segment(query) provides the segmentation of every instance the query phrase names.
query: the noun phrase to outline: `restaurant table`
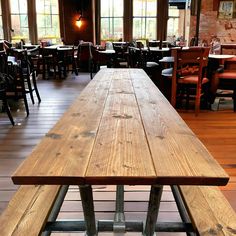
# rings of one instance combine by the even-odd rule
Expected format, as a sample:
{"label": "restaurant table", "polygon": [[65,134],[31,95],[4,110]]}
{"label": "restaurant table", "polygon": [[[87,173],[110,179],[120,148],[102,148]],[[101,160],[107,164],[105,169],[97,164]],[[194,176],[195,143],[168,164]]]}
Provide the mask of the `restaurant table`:
{"label": "restaurant table", "polygon": [[[142,69],[101,69],[74,102],[57,123],[45,136],[29,156],[17,170],[12,177],[14,184],[37,185],[79,185],[85,218],[85,222],[88,235],[96,235],[96,226],[91,185],[118,185],[118,205],[122,207],[123,185],[151,185],[150,200],[144,232],[148,235],[153,235],[155,227],[163,185],[225,185],[230,180],[228,176],[161,93]],[[122,223],[124,216],[122,211],[116,215],[119,219],[113,223]]]}

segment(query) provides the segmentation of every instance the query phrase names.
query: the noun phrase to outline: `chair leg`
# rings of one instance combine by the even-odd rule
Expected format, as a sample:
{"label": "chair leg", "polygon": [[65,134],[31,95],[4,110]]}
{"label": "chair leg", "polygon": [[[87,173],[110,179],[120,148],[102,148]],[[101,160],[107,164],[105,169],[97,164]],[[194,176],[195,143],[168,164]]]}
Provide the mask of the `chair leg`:
{"label": "chair leg", "polygon": [[233,107],[235,113],[236,111],[236,87],[233,92]]}
{"label": "chair leg", "polygon": [[8,103],[6,99],[3,99],[3,106],[6,111],[8,116],[10,120],[12,125],[14,126],[15,124],[12,116],[10,111]]}
{"label": "chair leg", "polygon": [[188,88],[186,88],[186,110],[190,109],[189,108],[190,92],[190,89]]}
{"label": "chair leg", "polygon": [[196,99],[195,97],[196,101],[195,99],[195,116],[197,116],[200,111],[200,106],[201,94],[201,90],[199,89],[197,89]]}
{"label": "chair leg", "polygon": [[31,76],[27,75],[27,79],[26,77],[29,92],[30,93],[30,97],[32,102],[32,104],[36,104],[35,103],[33,95],[33,91],[30,79],[30,77]]}
{"label": "chair leg", "polygon": [[41,98],[39,94],[38,88],[37,87],[36,78],[36,74],[35,73],[37,72],[33,71],[32,74],[32,79],[34,87],[34,89],[36,93],[38,99],[38,103],[40,103],[41,102]]}
{"label": "chair leg", "polygon": [[27,99],[26,94],[24,94],[24,97],[23,97],[26,111],[27,114],[27,118],[29,115],[29,109]]}
{"label": "chair leg", "polygon": [[77,64],[75,60],[73,60],[72,65],[72,69],[74,73],[75,71],[75,75],[78,76],[78,73]]}
{"label": "chair leg", "polygon": [[91,60],[90,59],[89,64],[90,78],[92,81],[93,77],[93,64]]}

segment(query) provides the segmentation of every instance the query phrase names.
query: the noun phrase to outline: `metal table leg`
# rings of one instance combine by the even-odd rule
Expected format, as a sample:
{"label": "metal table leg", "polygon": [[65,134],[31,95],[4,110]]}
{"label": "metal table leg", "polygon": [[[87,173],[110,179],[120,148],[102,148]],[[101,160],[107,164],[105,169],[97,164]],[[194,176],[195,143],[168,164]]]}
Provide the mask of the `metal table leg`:
{"label": "metal table leg", "polygon": [[94,206],[93,201],[93,197],[91,185],[81,185],[79,186],[82,203],[86,228],[86,235],[89,236],[96,236],[97,234],[95,219]]}
{"label": "metal table leg", "polygon": [[149,202],[147,216],[145,228],[143,235],[146,236],[153,236],[155,231],[156,222],[157,220],[160,203],[162,193],[163,189],[163,186],[157,185],[152,185],[151,188]]}
{"label": "metal table leg", "polygon": [[113,231],[116,233],[125,233],[126,228],[125,223],[124,206],[124,186],[122,185],[117,185],[116,198],[116,209],[114,218]]}

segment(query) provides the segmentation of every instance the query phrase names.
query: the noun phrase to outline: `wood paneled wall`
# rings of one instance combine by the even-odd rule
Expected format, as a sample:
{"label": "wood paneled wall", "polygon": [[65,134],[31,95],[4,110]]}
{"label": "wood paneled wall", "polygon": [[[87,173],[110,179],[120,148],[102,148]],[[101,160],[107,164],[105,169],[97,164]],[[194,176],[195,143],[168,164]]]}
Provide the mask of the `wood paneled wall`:
{"label": "wood paneled wall", "polygon": [[[93,42],[94,38],[93,33],[93,26],[94,28],[93,19],[93,8],[92,10],[93,3],[92,5],[93,0],[61,0],[60,3],[61,19],[61,34],[65,42],[68,44],[78,43],[80,39],[81,40]],[[76,26],[76,21],[79,17],[80,13],[81,10],[82,12],[82,25],[79,29],[77,25]]]}

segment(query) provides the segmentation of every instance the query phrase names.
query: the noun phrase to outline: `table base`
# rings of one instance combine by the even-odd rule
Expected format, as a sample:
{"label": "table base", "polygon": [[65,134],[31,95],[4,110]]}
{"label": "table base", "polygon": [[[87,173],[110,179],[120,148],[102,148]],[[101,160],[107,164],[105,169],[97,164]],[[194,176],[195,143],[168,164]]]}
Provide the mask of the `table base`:
{"label": "table base", "polygon": [[53,207],[52,212],[49,218],[42,235],[45,236],[50,235],[51,232],[70,232],[74,231],[78,232],[84,231],[86,236],[94,236],[98,234],[98,232],[113,232],[119,235],[123,235],[127,232],[142,232],[144,236],[153,236],[155,232],[186,232],[188,236],[196,235],[195,233],[189,217],[186,211],[178,189],[176,186],[171,186],[174,197],[183,222],[165,222],[157,223],[157,219],[158,215],[163,186],[157,185],[151,186],[146,223],[139,221],[125,221],[124,206],[124,185],[117,185],[116,198],[116,209],[113,221],[107,220],[100,220],[96,222],[95,217],[93,199],[92,189],[91,185],[83,185],[79,186],[84,216],[84,220],[68,221],[56,221],[56,218],[59,212],[69,186],[64,186],[58,196],[58,198]]}

